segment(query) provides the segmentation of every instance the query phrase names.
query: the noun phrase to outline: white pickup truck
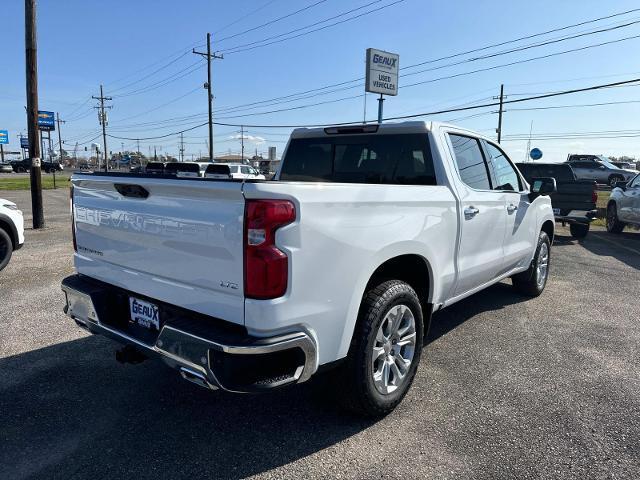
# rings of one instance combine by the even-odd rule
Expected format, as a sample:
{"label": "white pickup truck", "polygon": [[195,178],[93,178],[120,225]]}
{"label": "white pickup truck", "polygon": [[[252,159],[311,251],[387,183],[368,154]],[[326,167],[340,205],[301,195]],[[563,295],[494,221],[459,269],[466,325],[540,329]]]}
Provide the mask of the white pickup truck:
{"label": "white pickup truck", "polygon": [[411,122],[407,123],[294,130],[274,181],[243,181],[111,173],[75,174],[72,179],[72,206],[76,273],[61,283],[66,296],[65,312],[86,330],[113,338],[128,345],[118,352],[119,360],[135,362],[146,356],[158,356],[180,372],[184,378],[205,387],[236,392],[260,391],[303,381],[325,369],[349,407],[368,415],[386,414],[400,402],[413,381],[432,313],[510,276],[515,288],[526,295],[540,295],[547,281],[555,221],[547,193],[555,191],[554,179],[534,179],[530,187],[498,145],[474,132],[439,123]]}

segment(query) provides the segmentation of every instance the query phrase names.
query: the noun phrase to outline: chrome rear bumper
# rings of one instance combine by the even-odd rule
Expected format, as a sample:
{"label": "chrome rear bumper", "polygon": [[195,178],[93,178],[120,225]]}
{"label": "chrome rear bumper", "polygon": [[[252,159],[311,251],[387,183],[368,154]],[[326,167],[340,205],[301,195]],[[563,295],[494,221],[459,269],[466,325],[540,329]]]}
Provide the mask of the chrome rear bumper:
{"label": "chrome rear bumper", "polygon": [[[146,343],[102,321],[100,317],[108,314],[93,302],[96,295],[94,281],[77,275],[63,279],[62,289],[66,297],[65,313],[81,327],[95,334],[105,335],[119,342],[132,345],[148,356],[157,356],[173,368],[178,369],[183,378],[206,388],[238,392],[251,392],[275,388],[308,380],[317,368],[316,344],[307,333],[300,331],[267,338],[245,337],[235,344],[191,333],[166,324],[162,327],[154,344]],[[251,368],[251,356],[256,359],[256,366],[268,361],[285,363],[282,374],[256,380],[250,371],[242,371]],[[242,377],[245,373],[254,380],[248,385],[237,381],[238,372]]]}

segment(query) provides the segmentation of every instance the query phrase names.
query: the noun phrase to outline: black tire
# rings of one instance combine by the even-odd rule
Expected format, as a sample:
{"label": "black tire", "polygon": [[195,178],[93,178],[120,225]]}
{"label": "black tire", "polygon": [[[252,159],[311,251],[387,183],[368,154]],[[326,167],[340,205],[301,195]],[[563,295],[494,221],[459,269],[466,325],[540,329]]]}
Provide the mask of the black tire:
{"label": "black tire", "polygon": [[608,232],[617,234],[622,232],[625,226],[625,223],[619,221],[617,214],[617,210],[615,202],[610,202],[607,208],[607,212],[606,227]]}
{"label": "black tire", "polygon": [[611,174],[608,179],[608,183],[611,188],[613,188],[615,183],[619,181],[624,181],[624,177],[621,176],[616,174]]}
{"label": "black tire", "polygon": [[13,245],[10,237],[6,231],[0,228],[0,271],[4,269],[9,262],[11,258],[13,250]]}
{"label": "black tire", "polygon": [[25,171],[26,170],[22,167],[17,167],[16,169],[16,173],[24,173]]}
{"label": "black tire", "polygon": [[571,223],[570,226],[570,232],[573,238],[582,239],[586,237],[590,229],[590,224],[575,223]]}
{"label": "black tire", "polygon": [[[518,292],[528,296],[535,297],[539,296],[543,291],[546,285],[548,278],[551,254],[551,247],[550,240],[545,231],[540,231],[538,242],[534,256],[528,270],[513,276],[512,281],[513,286]],[[543,255],[540,254],[546,246],[547,255],[546,262],[546,273],[542,282],[539,281],[538,270],[538,266],[543,262]]]}
{"label": "black tire", "polygon": [[[416,292],[407,283],[397,280],[389,280],[383,282],[366,292],[361,305],[358,319],[346,360],[333,374],[332,380],[344,406],[354,412],[365,416],[376,417],[388,414],[399,404],[412,384],[420,359],[424,333],[424,327],[422,309]],[[384,394],[378,390],[374,381],[374,366],[373,351],[378,333],[391,310],[399,306],[408,307],[415,322],[415,342],[412,360],[401,383],[392,392]]]}

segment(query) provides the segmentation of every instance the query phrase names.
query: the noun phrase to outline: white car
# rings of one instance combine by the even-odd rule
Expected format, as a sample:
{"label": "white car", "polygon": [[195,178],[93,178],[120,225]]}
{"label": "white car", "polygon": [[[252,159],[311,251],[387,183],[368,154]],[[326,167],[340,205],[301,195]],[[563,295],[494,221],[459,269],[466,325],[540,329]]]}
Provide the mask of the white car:
{"label": "white car", "polygon": [[23,215],[15,203],[0,198],[0,271],[4,269],[11,259],[13,251],[20,249],[24,242],[24,224]]}
{"label": "white car", "polygon": [[612,191],[607,206],[607,230],[612,233],[621,233],[627,224],[640,229],[640,173],[625,184],[620,182]]}
{"label": "white car", "polygon": [[547,283],[555,222],[548,193],[555,191],[554,178],[535,178],[528,184],[498,144],[474,132],[441,123],[409,123],[301,129],[293,131],[274,182],[199,181],[187,178],[131,177],[124,189],[121,177],[79,173],[72,177],[72,201],[76,275],[63,279],[67,314],[88,331],[109,336],[127,345],[118,355],[120,360],[138,361],[142,355],[160,357],[186,379],[206,388],[238,392],[262,391],[305,381],[320,370],[329,370],[343,401],[351,408],[368,416],[389,413],[403,398],[414,378],[432,314],[508,277],[516,290],[528,296],[540,296]]}
{"label": "white car", "polygon": [[204,178],[222,179],[226,178],[239,179],[244,179],[265,180],[265,176],[252,166],[238,163],[222,163],[216,162],[209,165],[205,171]]}

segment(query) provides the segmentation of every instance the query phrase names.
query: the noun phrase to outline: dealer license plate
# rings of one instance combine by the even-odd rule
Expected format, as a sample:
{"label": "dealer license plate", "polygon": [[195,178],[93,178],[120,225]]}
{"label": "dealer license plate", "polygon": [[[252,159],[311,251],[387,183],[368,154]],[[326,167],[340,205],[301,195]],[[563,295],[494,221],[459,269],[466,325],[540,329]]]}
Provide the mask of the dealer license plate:
{"label": "dealer license plate", "polygon": [[157,305],[132,297],[130,297],[130,312],[131,320],[141,326],[153,330],[159,330],[160,321],[159,318],[159,309]]}
{"label": "dealer license plate", "polygon": [[558,208],[553,208],[553,211],[554,215],[560,215],[560,209]]}

